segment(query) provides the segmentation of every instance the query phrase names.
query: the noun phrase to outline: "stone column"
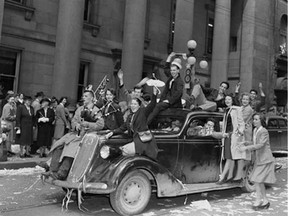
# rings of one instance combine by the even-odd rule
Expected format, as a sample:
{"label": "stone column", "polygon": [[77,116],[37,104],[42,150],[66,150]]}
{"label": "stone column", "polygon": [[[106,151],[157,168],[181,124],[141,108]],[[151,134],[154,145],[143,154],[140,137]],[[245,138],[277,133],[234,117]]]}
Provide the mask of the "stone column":
{"label": "stone column", "polygon": [[57,97],[64,96],[68,96],[73,102],[77,100],[77,89],[79,73],[81,42],[83,25],[84,7],[84,0],[59,0],[58,18],[56,38],[55,58],[53,78],[52,87],[52,95]]}
{"label": "stone column", "polygon": [[215,11],[214,29],[213,38],[212,64],[211,77],[211,87],[218,88],[221,81],[227,81],[228,72],[229,52],[230,30],[231,6],[231,0],[216,0]]}
{"label": "stone column", "polygon": [[175,21],[174,34],[173,51],[176,52],[180,52],[187,53],[187,42],[192,39],[193,39],[192,32],[193,34],[194,11],[194,0],[177,0],[176,3]]}
{"label": "stone column", "polygon": [[144,49],[145,29],[146,13],[147,5],[147,0],[126,0],[125,12],[124,23],[124,27],[123,44],[122,55],[121,66],[124,72],[124,78],[125,84],[128,89],[133,88],[134,85],[142,79],[143,61]]}
{"label": "stone column", "polygon": [[0,42],[1,42],[2,28],[3,21],[4,9],[4,0],[0,0]]}

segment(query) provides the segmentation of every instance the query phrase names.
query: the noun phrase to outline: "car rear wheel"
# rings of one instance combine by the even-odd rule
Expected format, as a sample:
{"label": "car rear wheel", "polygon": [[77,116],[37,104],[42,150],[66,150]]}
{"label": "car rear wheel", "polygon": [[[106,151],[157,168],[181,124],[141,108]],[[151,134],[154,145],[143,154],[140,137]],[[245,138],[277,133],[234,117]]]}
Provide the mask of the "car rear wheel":
{"label": "car rear wheel", "polygon": [[151,193],[151,185],[149,180],[145,174],[140,171],[136,170],[127,174],[122,180],[115,191],[110,194],[110,201],[113,208],[118,214],[125,216],[129,215],[133,215],[141,213],[146,207],[150,199]]}
{"label": "car rear wheel", "polygon": [[252,162],[247,165],[248,166],[246,170],[246,175],[243,183],[244,183],[243,187],[242,188],[243,191],[247,192],[251,192],[255,191],[255,187],[254,183],[250,181],[250,176],[251,176],[254,165],[254,163]]}

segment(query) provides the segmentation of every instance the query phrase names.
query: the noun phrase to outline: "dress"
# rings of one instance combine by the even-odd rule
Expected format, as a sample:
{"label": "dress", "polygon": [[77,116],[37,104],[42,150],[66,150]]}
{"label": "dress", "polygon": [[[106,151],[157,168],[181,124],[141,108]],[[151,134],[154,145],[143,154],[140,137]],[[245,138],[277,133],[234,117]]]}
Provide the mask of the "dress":
{"label": "dress", "polygon": [[[231,146],[231,136],[227,137],[229,138],[225,138],[224,143],[224,158],[227,159],[232,159]],[[225,115],[227,115],[227,120],[225,133],[231,133],[233,132],[233,128],[231,116],[229,113],[228,115],[229,109],[227,109]]]}
{"label": "dress", "polygon": [[55,119],[54,139],[58,140],[59,139],[65,134],[65,129],[68,124],[69,126],[68,119],[66,117],[65,113],[65,109],[64,105],[60,103],[56,108]]}
{"label": "dress", "polygon": [[259,183],[265,183],[272,184],[276,182],[275,172],[274,169],[275,169],[274,158],[271,151],[270,147],[269,134],[267,130],[261,126],[258,130],[255,127],[253,134],[253,146],[251,146],[247,147],[251,150],[256,150],[255,155],[256,156],[252,173],[251,174],[250,179],[252,182]]}

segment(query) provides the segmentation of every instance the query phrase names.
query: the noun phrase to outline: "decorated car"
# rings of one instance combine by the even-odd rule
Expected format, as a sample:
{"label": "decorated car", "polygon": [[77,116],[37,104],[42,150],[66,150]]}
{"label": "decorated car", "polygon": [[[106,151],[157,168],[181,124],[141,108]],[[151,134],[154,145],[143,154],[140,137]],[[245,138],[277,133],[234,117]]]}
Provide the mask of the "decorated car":
{"label": "decorated car", "polygon": [[[155,136],[159,150],[156,161],[144,155],[124,156],[119,148],[133,139],[125,135],[117,135],[107,140],[101,132],[90,133],[85,135],[82,141],[68,177],[65,181],[45,179],[46,182],[62,187],[67,188],[67,194],[64,201],[69,200],[73,190],[78,191],[78,207],[82,209],[82,193],[99,194],[109,194],[112,207],[119,215],[133,215],[141,213],[146,207],[149,202],[152,191],[157,193],[157,197],[174,197],[188,194],[239,187],[249,191],[253,190],[253,186],[246,178],[241,182],[228,182],[220,185],[215,183],[219,180],[220,169],[222,165],[221,157],[222,147],[221,139],[216,139],[211,135],[213,131],[220,132],[221,122],[223,117],[221,113],[200,111],[194,112],[183,109],[168,109],[157,116],[150,128]],[[247,163],[246,169],[248,174],[249,167],[249,163]],[[213,125],[209,125],[209,121],[213,121]]]}

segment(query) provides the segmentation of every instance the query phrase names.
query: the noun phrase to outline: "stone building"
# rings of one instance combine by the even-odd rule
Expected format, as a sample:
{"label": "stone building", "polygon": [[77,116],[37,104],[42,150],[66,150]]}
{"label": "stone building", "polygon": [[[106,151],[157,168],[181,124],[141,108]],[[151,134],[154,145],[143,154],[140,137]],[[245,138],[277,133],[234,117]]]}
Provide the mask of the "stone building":
{"label": "stone building", "polygon": [[[121,62],[121,66],[125,73],[125,82],[128,88],[132,88],[134,84],[147,74],[151,73],[157,64],[169,54],[172,50],[179,53],[187,52],[187,41],[193,39],[197,41],[197,47],[194,52],[197,62],[203,59],[207,60],[209,64],[208,68],[202,70],[196,62],[196,73],[202,83],[212,87],[217,87],[222,80],[228,80],[231,84],[231,92],[239,80],[242,84],[242,90],[248,91],[252,88],[257,88],[259,82],[263,83],[267,96],[267,102],[273,100],[275,88],[278,102],[282,105],[287,103],[283,98],[287,93],[287,86],[283,85],[287,76],[287,52],[279,55],[279,46],[286,42],[287,28],[287,0],[281,0],[181,0],[52,0],[0,0],[0,30],[1,34],[0,59],[0,80],[4,92],[11,89],[25,94],[32,95],[39,91],[43,91],[46,95],[59,97],[65,95],[74,101],[79,99],[84,87],[88,84],[98,85],[107,73],[109,80],[109,85],[113,86],[117,85],[116,74],[117,63]],[[278,77],[284,77],[281,82]],[[186,72],[182,71],[182,78]]]}

